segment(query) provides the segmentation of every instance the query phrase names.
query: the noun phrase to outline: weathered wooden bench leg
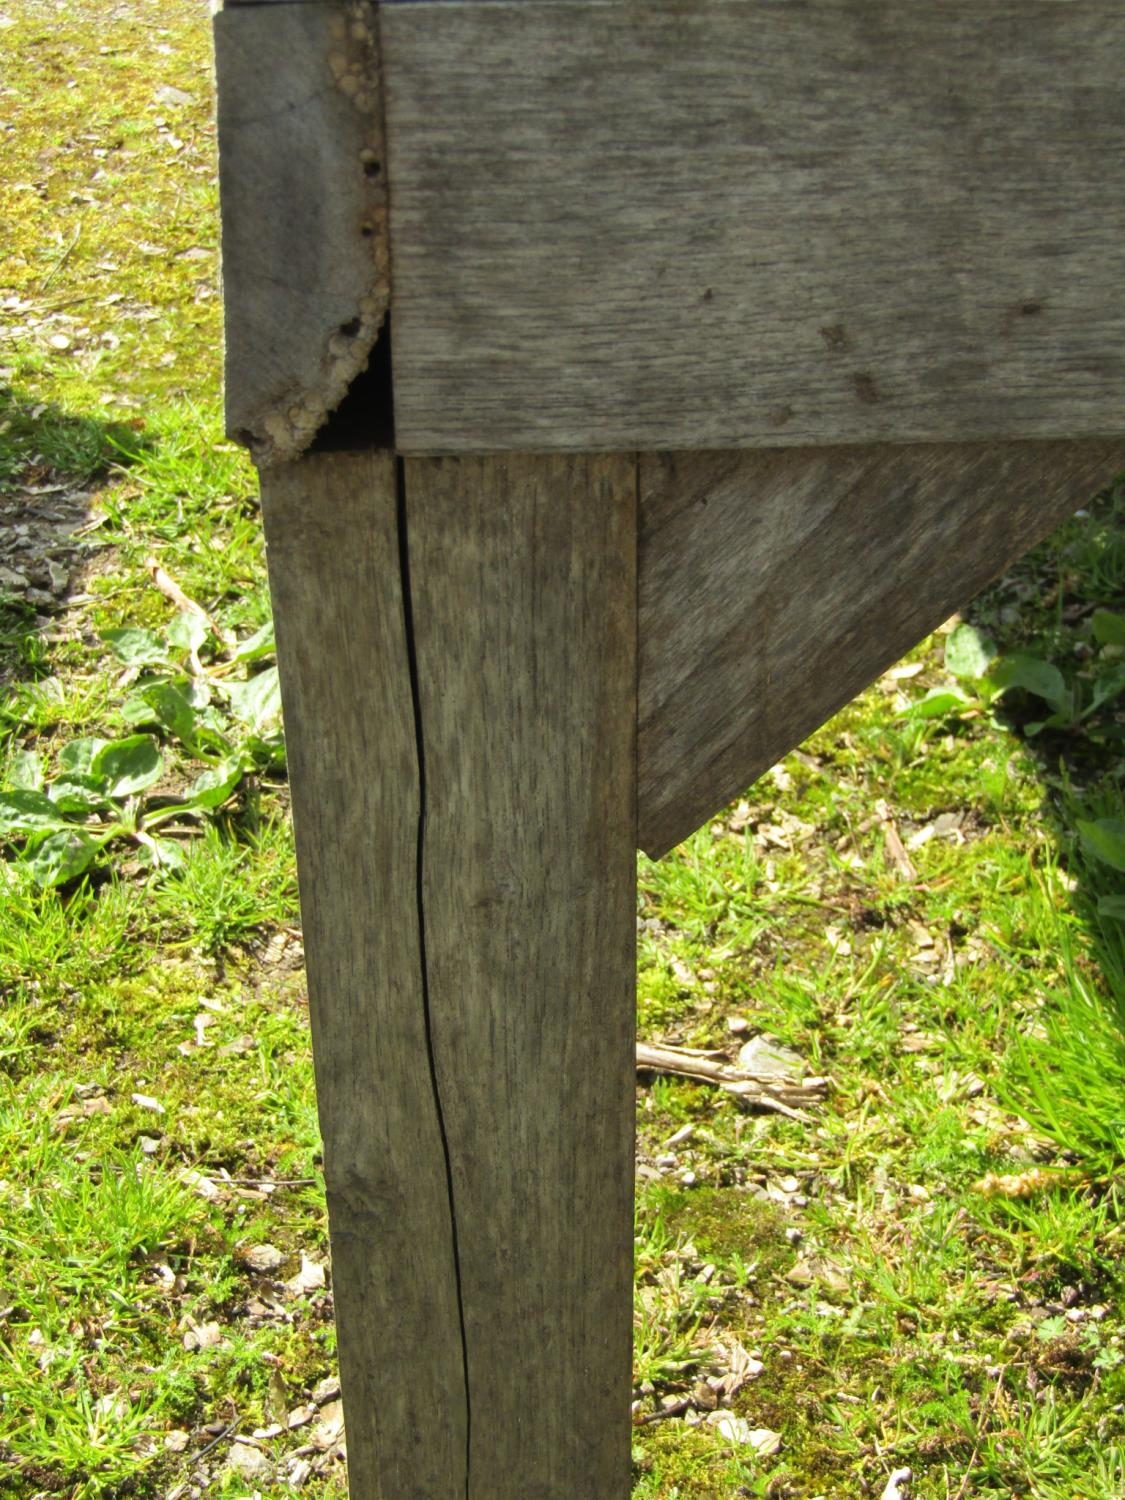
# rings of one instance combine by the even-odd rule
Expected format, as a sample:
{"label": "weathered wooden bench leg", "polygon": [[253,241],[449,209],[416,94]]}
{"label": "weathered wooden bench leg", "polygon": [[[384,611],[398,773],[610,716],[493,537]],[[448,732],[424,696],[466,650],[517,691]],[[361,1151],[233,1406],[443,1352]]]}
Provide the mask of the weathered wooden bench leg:
{"label": "weathered wooden bench leg", "polygon": [[286,707],[333,1259],[352,1500],[624,1500],[629,1490],[629,1398],[635,938],[635,464],[626,458],[411,459],[399,464],[387,454],[318,454],[264,476],[263,490]]}

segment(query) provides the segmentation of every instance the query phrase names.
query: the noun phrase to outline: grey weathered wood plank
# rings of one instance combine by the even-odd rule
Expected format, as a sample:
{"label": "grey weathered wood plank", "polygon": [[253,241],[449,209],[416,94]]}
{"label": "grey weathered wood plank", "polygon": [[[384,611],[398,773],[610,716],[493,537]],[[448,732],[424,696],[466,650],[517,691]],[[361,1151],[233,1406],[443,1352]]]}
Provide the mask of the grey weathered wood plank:
{"label": "grey weathered wood plank", "polygon": [[656,858],[697,828],[1074,509],[1125,466],[1125,440],[947,446],[886,447],[645,456],[641,461],[638,790],[639,845]]}
{"label": "grey weathered wood plank", "polygon": [[1113,0],[963,0],[891,5],[881,0],[694,0],[690,3],[578,0],[501,4],[395,4],[380,10],[392,194],[393,328],[397,437],[404,451],[748,447],[1096,435],[1120,431],[1125,400],[1125,8]]}
{"label": "grey weathered wood plank", "polygon": [[470,1395],[469,1500],[614,1500],[629,1490],[635,947],[635,471],[629,459],[508,458],[406,462],[405,495],[426,797],[423,885],[426,959],[436,1072],[451,1160]]}
{"label": "grey weathered wood plank", "polygon": [[429,1064],[417,891],[420,783],[399,559],[394,458],[387,454],[322,454],[265,473],[263,490],[296,828],[315,1064],[331,1231],[333,1280],[352,1496],[359,1500],[460,1500],[465,1494],[467,1410],[451,1216],[441,1125]]}
{"label": "grey weathered wood plank", "polygon": [[222,215],[222,255],[226,327],[225,384],[227,432],[250,446],[259,467],[292,458],[306,447],[364,368],[384,323],[389,294],[384,153],[373,10],[349,0],[319,3],[237,5],[214,16]]}

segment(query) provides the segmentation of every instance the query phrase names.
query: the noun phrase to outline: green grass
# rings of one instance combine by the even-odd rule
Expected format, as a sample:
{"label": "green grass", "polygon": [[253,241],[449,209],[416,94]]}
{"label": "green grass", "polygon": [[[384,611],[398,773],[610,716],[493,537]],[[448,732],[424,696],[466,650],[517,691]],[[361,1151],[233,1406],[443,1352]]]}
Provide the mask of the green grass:
{"label": "green grass", "polygon": [[[930,689],[953,690],[943,630],[909,656],[915,675],[888,675],[663,862],[640,861],[639,1011],[644,1036],[694,1046],[728,1046],[761,1030],[796,1050],[831,1089],[808,1121],[744,1112],[731,1096],[680,1080],[650,1078],[639,1086],[635,1408],[644,1420],[634,1430],[634,1500],[879,1495],[891,1469],[911,1465],[917,1497],[1118,1500],[1125,1491],[1125,1297],[1121,1200],[1125,1139],[1125,922],[1118,914],[1123,874],[1079,827],[1124,820],[1119,699],[1113,691],[1079,722],[1033,732],[1046,710],[1033,694],[962,677],[963,707],[930,719],[913,709]],[[127,831],[76,881],[36,885],[13,835],[0,866],[0,1491],[15,1498],[208,1495],[281,1497],[308,1427],[259,1438],[275,1476],[250,1482],[225,1466],[232,1433],[266,1432],[335,1371],[330,1297],[286,1288],[304,1256],[323,1262],[327,1243],[287,790],[277,756],[257,746],[230,797],[173,825],[183,868],[151,870]],[[0,501],[25,509],[47,491],[81,527],[69,597],[51,605],[0,596],[0,781],[58,774],[68,740],[131,733],[127,701],[163,680],[204,682],[221,731],[249,743],[223,687],[269,667],[231,654],[270,614],[253,477],[244,456],[221,437],[216,209],[206,7],[194,0],[100,6],[8,0],[3,89],[9,117],[0,225],[8,253],[0,297]],[[965,612],[1002,655],[1030,654],[1055,665],[1083,714],[1118,671],[1121,649],[1100,637],[1094,611],[1125,607],[1125,491],[1103,496]],[[125,625],[166,640],[176,612],[145,571],[153,556],[217,622],[199,662],[129,667],[105,637]],[[144,827],[194,784],[203,762],[164,720],[141,726],[163,757],[162,779],[119,810]],[[761,1456],[705,1419],[737,1348],[761,1367],[728,1398],[732,1415],[781,1439]],[[343,1465],[330,1458],[303,1483],[306,1494],[343,1496]],[[267,1243],[283,1258],[277,1273],[254,1272],[246,1252]],[[906,879],[887,841],[891,822],[917,873]]]}

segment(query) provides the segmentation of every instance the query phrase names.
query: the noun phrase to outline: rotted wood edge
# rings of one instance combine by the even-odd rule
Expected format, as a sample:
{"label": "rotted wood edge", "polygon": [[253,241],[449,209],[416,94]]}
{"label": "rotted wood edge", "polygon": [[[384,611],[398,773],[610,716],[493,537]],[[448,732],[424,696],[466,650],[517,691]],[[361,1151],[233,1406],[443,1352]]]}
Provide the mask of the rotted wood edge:
{"label": "rotted wood edge", "polygon": [[225,396],[227,434],[248,446],[260,470],[293,459],[306,450],[369,362],[386,324],[390,293],[386,175],[376,12],[368,0],[231,3],[214,14],[225,318]]}

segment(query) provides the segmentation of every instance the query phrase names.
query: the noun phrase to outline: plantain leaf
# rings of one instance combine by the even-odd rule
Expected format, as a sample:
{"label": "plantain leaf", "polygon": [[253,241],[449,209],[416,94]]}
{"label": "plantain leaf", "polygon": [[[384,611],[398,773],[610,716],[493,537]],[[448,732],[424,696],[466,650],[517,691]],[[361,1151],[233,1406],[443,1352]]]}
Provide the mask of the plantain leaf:
{"label": "plantain leaf", "polygon": [[42,790],[44,778],[42,757],[35,751],[20,749],[13,753],[8,772],[8,785],[14,788],[28,790]]}
{"label": "plantain leaf", "polygon": [[1078,820],[1077,827],[1085,850],[1101,862],[1116,870],[1125,872],[1125,820],[1105,818],[1096,821]]}
{"label": "plantain leaf", "polygon": [[274,625],[271,618],[261,628],[234,648],[232,655],[234,661],[249,662],[274,653],[276,649]]}
{"label": "plantain leaf", "polygon": [[182,611],[174,618],[167,630],[167,638],[168,642],[186,652],[197,653],[208,638],[210,633],[206,621],[190,611]]}
{"label": "plantain leaf", "polygon": [[989,674],[992,685],[998,691],[1020,688],[1044,700],[1055,712],[1064,716],[1069,723],[1072,709],[1071,697],[1062,674],[1056,666],[1039,658],[1027,655],[1017,654],[1001,658]]}
{"label": "plantain leaf", "polygon": [[141,690],[139,697],[149,706],[156,721],[190,747],[194,736],[196,721],[195,710],[185,694],[174,683],[163,681],[151,684]]}
{"label": "plantain leaf", "polygon": [[186,800],[190,805],[206,808],[217,808],[230,797],[242,779],[243,767],[241,758],[227,759],[218,765],[205,771],[196,779]]}
{"label": "plantain leaf", "polygon": [[974,680],[984,677],[997,652],[994,643],[971,625],[962,622],[953,629],[945,644],[944,655],[946,669],[956,677]]}
{"label": "plantain leaf", "polygon": [[62,747],[58,757],[60,766],[64,771],[87,776],[92,774],[93,763],[98,753],[111,742],[100,738],[81,738],[72,741]]}
{"label": "plantain leaf", "polygon": [[60,809],[41,791],[19,788],[0,793],[0,835],[28,835],[68,828],[68,824]]}
{"label": "plantain leaf", "polygon": [[126,797],[146,789],[159,779],[163,771],[163,761],[155,741],[149,735],[137,735],[106,744],[95,756],[91,764],[91,775],[103,781],[109,794],[116,797]]}
{"label": "plantain leaf", "polygon": [[1092,634],[1099,644],[1106,645],[1125,646],[1125,615],[1102,608],[1095,611],[1091,621]]}
{"label": "plantain leaf", "polygon": [[245,682],[232,682],[225,684],[232,712],[254,734],[262,734],[281,717],[281,699],[277,666],[265,670]]}
{"label": "plantain leaf", "polygon": [[26,852],[21,862],[27,867],[36,883],[43,887],[62,885],[84,873],[95,860],[98,850],[97,844],[83,830],[72,828],[47,835]]}
{"label": "plantain leaf", "polygon": [[184,867],[186,859],[183,849],[175,840],[154,837],[140,844],[138,854],[140,861],[156,870],[178,871]]}
{"label": "plantain leaf", "polygon": [[136,667],[168,664],[169,656],[167,645],[152,632],[136,627],[123,627],[104,630],[100,637],[119,659],[128,666]]}
{"label": "plantain leaf", "polygon": [[923,698],[912,704],[904,712],[903,718],[938,719],[962,712],[973,704],[973,700],[958,688],[932,688]]}
{"label": "plantain leaf", "polygon": [[74,773],[58,777],[49,787],[48,794],[53,804],[63,813],[69,816],[84,817],[104,810],[110,806],[104,791],[104,783],[98,778]]}

